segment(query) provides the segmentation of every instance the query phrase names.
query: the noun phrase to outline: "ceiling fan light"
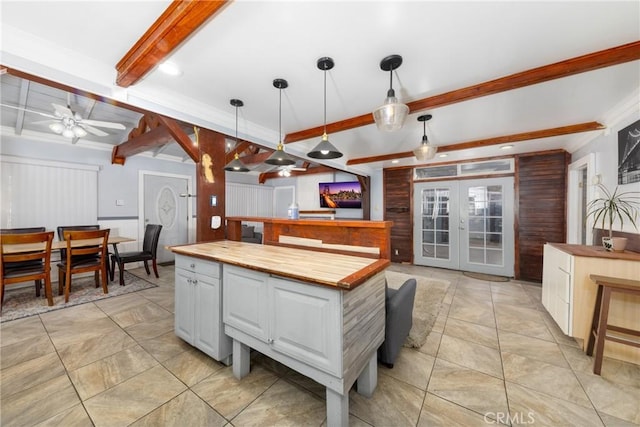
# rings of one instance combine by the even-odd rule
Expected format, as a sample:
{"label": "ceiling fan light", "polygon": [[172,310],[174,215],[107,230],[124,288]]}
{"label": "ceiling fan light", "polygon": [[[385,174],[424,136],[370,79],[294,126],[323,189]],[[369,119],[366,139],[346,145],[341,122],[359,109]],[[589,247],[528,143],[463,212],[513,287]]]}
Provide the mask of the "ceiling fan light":
{"label": "ceiling fan light", "polygon": [[75,136],[75,134],[72,128],[67,127],[62,131],[62,135],[67,138],[74,138]]}
{"label": "ceiling fan light", "polygon": [[87,133],[82,127],[78,126],[74,126],[73,128],[74,136],[78,138],[86,137]]}
{"label": "ceiling fan light", "polygon": [[333,159],[342,157],[343,155],[334,145],[330,143],[326,134],[324,134],[320,143],[310,152],[307,155],[312,158],[319,159]]}
{"label": "ceiling fan light", "polygon": [[294,165],[296,162],[290,155],[285,152],[281,141],[277,147],[276,151],[274,151],[272,155],[264,162],[270,165],[281,166]]}
{"label": "ceiling fan light", "polygon": [[49,125],[49,128],[54,132],[58,134],[61,134],[65,129],[65,128],[63,124],[59,122],[54,122]]}
{"label": "ceiling fan light", "polygon": [[234,159],[225,166],[224,170],[234,172],[248,172],[249,170],[239,158],[239,154],[235,153]]}

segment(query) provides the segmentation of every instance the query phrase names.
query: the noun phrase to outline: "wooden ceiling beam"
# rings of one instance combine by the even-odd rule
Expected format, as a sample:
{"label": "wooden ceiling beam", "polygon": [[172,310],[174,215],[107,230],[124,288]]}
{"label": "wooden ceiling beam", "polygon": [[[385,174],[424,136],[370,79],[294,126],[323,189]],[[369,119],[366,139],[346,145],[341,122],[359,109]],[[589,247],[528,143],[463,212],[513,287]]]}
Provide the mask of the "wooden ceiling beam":
{"label": "wooden ceiling beam", "polygon": [[236,153],[240,156],[241,152],[242,153],[250,147],[252,143],[242,140],[244,141],[238,141],[234,149],[226,153],[225,158],[225,165],[232,161],[234,158]]}
{"label": "wooden ceiling beam", "polygon": [[211,17],[231,1],[218,1],[174,0],[163,13],[116,65],[117,74],[116,83],[122,87],[128,87],[135,84],[191,35]]}
{"label": "wooden ceiling beam", "polygon": [[[407,103],[411,113],[444,106],[519,88],[598,69],[616,65],[640,59],[640,40],[630,43],[573,58],[528,70],[460,89],[421,99]],[[375,123],[371,112],[363,115],[325,125],[329,134]],[[287,134],[284,140],[284,144],[321,136],[323,133],[324,125]]]}
{"label": "wooden ceiling beam", "polygon": [[[301,176],[305,176],[310,174],[327,173],[333,173],[339,170],[326,166],[316,166],[318,167],[309,168],[305,171],[295,171],[297,170],[290,171],[290,177]],[[259,174],[259,183],[264,184],[267,180],[271,179],[282,178],[277,172],[267,172]]]}
{"label": "wooden ceiling beam", "polygon": [[[438,146],[438,153],[441,153],[466,149],[478,148],[509,143],[513,143],[557,136],[591,131],[604,129],[605,126],[597,122],[588,122],[577,124],[564,126],[560,127],[527,132],[478,140],[442,146]],[[352,165],[412,157],[414,156],[413,151],[402,152],[347,160],[346,165]]]}
{"label": "wooden ceiling beam", "polygon": [[[126,158],[167,144],[175,140],[183,149],[190,158],[195,162],[199,162],[199,154],[198,149],[194,144],[178,122],[173,119],[158,115],[152,118],[150,114],[141,119],[139,128],[135,129],[139,132],[132,131],[128,140],[118,145],[114,146],[112,153],[112,163],[117,164],[124,165]],[[140,126],[147,128],[148,123],[153,123],[157,120],[159,124],[149,128],[146,132],[139,134]]]}

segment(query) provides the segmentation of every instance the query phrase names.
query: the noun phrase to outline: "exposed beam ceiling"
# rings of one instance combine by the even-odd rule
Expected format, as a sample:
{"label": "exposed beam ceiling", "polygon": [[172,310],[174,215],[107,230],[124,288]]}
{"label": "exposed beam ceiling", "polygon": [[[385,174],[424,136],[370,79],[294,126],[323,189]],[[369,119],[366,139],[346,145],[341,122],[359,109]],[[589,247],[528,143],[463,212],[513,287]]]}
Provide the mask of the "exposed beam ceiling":
{"label": "exposed beam ceiling", "polygon": [[169,54],[190,36],[196,30],[212,16],[225,6],[229,1],[176,1],[172,2],[165,11],[116,65],[117,73],[116,83],[120,86],[128,87],[141,79]]}
{"label": "exposed beam ceiling", "polygon": [[[619,46],[588,54],[528,70],[485,82],[407,103],[411,113],[431,109],[523,87],[577,74],[624,63],[640,59],[640,40]],[[325,125],[329,134],[375,123],[371,113],[358,116]],[[285,144],[321,136],[324,131],[324,125],[287,134],[284,140]]]}
{"label": "exposed beam ceiling", "polygon": [[[527,132],[466,142],[442,146],[438,146],[438,153],[441,153],[465,149],[485,147],[487,146],[526,141],[530,140],[590,131],[604,129],[605,126],[597,122],[589,122],[578,124],[565,126],[554,128]],[[348,160],[346,165],[352,165],[410,157],[414,156],[413,150],[408,152],[392,153],[386,155],[374,156]]]}

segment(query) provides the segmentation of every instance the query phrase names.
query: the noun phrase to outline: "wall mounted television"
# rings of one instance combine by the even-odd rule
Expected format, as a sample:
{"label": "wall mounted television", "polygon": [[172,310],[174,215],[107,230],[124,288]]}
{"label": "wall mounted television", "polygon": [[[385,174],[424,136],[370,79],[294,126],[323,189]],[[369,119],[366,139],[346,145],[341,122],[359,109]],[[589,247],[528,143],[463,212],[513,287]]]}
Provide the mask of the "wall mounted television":
{"label": "wall mounted television", "polygon": [[325,208],[330,208],[334,209],[339,208],[362,209],[362,193],[360,183],[357,181],[349,181],[347,182],[324,182],[319,183],[319,195],[320,207]]}

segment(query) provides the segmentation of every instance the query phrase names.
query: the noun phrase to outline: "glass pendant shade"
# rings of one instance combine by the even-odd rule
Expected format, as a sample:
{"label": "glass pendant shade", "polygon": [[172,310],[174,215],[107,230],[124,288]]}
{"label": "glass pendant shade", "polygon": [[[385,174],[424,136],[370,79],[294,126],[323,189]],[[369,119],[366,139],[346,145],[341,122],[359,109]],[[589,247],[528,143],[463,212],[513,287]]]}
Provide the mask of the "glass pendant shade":
{"label": "glass pendant shade", "polygon": [[72,138],[76,135],[75,134],[72,128],[66,128],[62,131],[62,135],[67,138]]}
{"label": "glass pendant shade", "polygon": [[237,172],[248,172],[249,170],[242,162],[239,158],[239,155],[235,152],[234,159],[225,166],[224,170],[228,171]]}
{"label": "glass pendant shade", "polygon": [[75,137],[81,138],[87,135],[87,133],[83,128],[79,126],[75,126],[73,129],[73,130]]}
{"label": "glass pendant shade", "polygon": [[282,142],[279,142],[277,148],[267,160],[264,162],[270,165],[281,166],[293,165],[297,162],[294,159],[284,151],[284,148]]}
{"label": "glass pendant shade", "polygon": [[428,138],[426,134],[426,122],[432,118],[432,115],[426,114],[418,117],[417,120],[423,123],[423,135],[421,145],[417,148],[413,150],[415,157],[419,160],[426,160],[433,159],[437,152],[437,147],[429,143]]}
{"label": "glass pendant shade", "polygon": [[376,124],[379,130],[384,131],[395,131],[401,129],[409,113],[409,107],[406,105],[399,102],[392,90],[391,90],[383,105],[377,108],[373,113]]}
{"label": "glass pendant shade", "polygon": [[402,57],[399,55],[390,55],[382,60],[379,67],[384,71],[389,71],[390,77],[390,83],[386,98],[383,105],[377,108],[373,113],[374,120],[379,130],[389,132],[399,130],[403,125],[409,113],[409,107],[399,102],[395,95],[392,83],[393,75],[393,70],[397,69],[402,63]]}
{"label": "glass pendant shade", "polygon": [[415,156],[418,160],[424,160],[433,159],[437,152],[437,147],[429,144],[427,137],[425,135],[421,144],[418,148],[414,149],[413,152]]}
{"label": "glass pendant shade", "polygon": [[334,145],[329,142],[327,134],[323,134],[321,142],[310,152],[307,155],[312,158],[321,159],[333,159],[342,157],[343,155]]}

